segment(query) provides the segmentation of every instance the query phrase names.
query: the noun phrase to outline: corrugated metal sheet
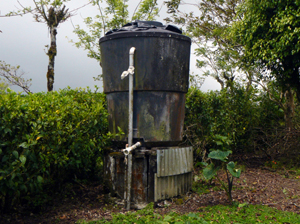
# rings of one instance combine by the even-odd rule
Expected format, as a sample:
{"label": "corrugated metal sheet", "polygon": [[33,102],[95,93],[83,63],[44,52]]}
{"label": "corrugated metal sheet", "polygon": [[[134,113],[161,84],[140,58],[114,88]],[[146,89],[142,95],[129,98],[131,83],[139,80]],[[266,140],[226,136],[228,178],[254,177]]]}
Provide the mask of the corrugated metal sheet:
{"label": "corrugated metal sheet", "polygon": [[179,195],[185,193],[191,189],[192,183],[193,159],[193,151],[192,147],[185,147],[181,148],[173,148],[157,150],[157,172],[155,175],[154,181],[155,188],[154,201],[165,199]]}
{"label": "corrugated metal sheet", "polygon": [[176,196],[182,194],[184,194],[190,190],[192,185],[192,172],[187,173],[178,175],[162,177],[157,177],[157,174],[155,174],[155,191],[154,200],[155,202],[161,200]]}
{"label": "corrugated metal sheet", "polygon": [[192,147],[184,147],[180,148],[173,148],[157,150],[157,177],[163,177],[168,176],[177,175],[193,171],[193,151]]}

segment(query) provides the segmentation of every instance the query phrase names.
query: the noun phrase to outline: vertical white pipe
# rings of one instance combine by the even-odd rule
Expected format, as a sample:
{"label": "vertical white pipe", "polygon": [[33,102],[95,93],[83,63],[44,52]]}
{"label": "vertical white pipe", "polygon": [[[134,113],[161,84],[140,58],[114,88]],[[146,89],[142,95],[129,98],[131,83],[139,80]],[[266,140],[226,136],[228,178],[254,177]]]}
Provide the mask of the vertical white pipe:
{"label": "vertical white pipe", "polygon": [[129,210],[130,210],[131,206],[131,191],[132,175],[132,154],[130,153],[127,157],[127,197],[126,201],[127,199],[126,209]]}
{"label": "vertical white pipe", "polygon": [[[133,78],[134,72],[129,72],[129,109],[128,138],[128,147],[130,147],[132,146],[133,138]],[[131,193],[132,173],[132,154],[129,154],[127,160],[128,160],[127,179],[127,210],[130,210]],[[129,52],[129,70],[132,68],[134,68],[134,59],[135,47],[131,47],[130,51]]]}
{"label": "vertical white pipe", "polygon": [[132,70],[132,72],[129,72],[129,114],[128,139],[128,147],[130,147],[132,146],[133,132],[133,81],[134,69],[131,68],[134,68],[134,59],[135,47],[131,47],[130,51],[129,52],[129,70]]}

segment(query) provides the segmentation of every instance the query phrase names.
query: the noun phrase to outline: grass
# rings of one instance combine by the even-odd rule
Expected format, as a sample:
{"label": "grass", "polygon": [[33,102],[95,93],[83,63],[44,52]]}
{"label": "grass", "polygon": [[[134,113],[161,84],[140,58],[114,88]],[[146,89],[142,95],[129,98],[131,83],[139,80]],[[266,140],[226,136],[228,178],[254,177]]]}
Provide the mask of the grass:
{"label": "grass", "polygon": [[181,215],[173,212],[163,215],[154,212],[153,204],[149,204],[145,209],[135,212],[128,212],[124,214],[117,213],[112,215],[112,220],[108,221],[103,219],[102,220],[86,222],[87,221],[81,220],[77,221],[77,224],[90,224],[113,223],[134,223],[138,224],[151,223],[173,224],[200,223],[237,223],[300,223],[300,217],[298,214],[291,212],[286,212],[265,206],[259,205],[248,205],[244,204],[237,206],[228,206],[220,205],[202,208],[198,212]]}

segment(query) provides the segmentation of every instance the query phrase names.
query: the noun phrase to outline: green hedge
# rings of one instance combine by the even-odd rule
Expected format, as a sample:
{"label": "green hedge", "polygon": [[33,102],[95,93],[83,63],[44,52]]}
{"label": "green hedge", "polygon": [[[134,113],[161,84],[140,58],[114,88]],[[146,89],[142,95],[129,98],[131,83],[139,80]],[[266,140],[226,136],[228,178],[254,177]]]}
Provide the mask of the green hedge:
{"label": "green hedge", "polygon": [[197,155],[202,157],[204,152],[212,148],[219,149],[218,140],[221,136],[230,142],[233,153],[253,153],[261,138],[261,135],[268,130],[274,131],[284,123],[284,114],[275,103],[271,101],[267,95],[256,89],[246,89],[242,87],[233,87],[230,89],[225,89],[221,91],[213,91],[205,93],[195,88],[190,88],[186,98],[185,138],[188,143],[193,145]]}
{"label": "green hedge", "polygon": [[96,167],[97,163],[97,159],[101,158],[101,151],[108,142],[107,126],[108,128],[105,95],[102,93],[93,93],[89,90],[79,89],[65,89],[58,92],[41,93],[31,94],[26,96],[11,92],[5,94],[1,94],[0,103],[0,200],[3,206],[8,207],[17,203],[20,198],[31,200],[32,196],[41,191],[42,187],[48,184],[53,186],[58,184],[69,178],[74,178],[74,175],[80,176],[86,175]]}

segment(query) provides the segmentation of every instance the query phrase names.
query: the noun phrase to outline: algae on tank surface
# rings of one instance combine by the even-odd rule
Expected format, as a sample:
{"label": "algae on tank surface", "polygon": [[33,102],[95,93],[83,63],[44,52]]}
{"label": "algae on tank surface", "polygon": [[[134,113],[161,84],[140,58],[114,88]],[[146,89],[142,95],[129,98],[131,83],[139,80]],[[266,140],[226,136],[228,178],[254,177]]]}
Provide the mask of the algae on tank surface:
{"label": "algae on tank surface", "polygon": [[163,120],[160,124],[159,129],[158,129],[153,132],[155,133],[154,135],[159,137],[160,139],[157,140],[163,141],[167,141],[169,138],[167,131],[166,123]]}
{"label": "algae on tank surface", "polygon": [[155,135],[154,134],[155,127],[154,126],[154,118],[150,113],[148,109],[149,105],[145,104],[143,105],[142,106],[141,111],[143,111],[141,115],[140,116],[140,121],[138,125],[138,135],[141,133],[143,133],[143,136],[148,136],[146,137],[150,139],[154,138]]}

